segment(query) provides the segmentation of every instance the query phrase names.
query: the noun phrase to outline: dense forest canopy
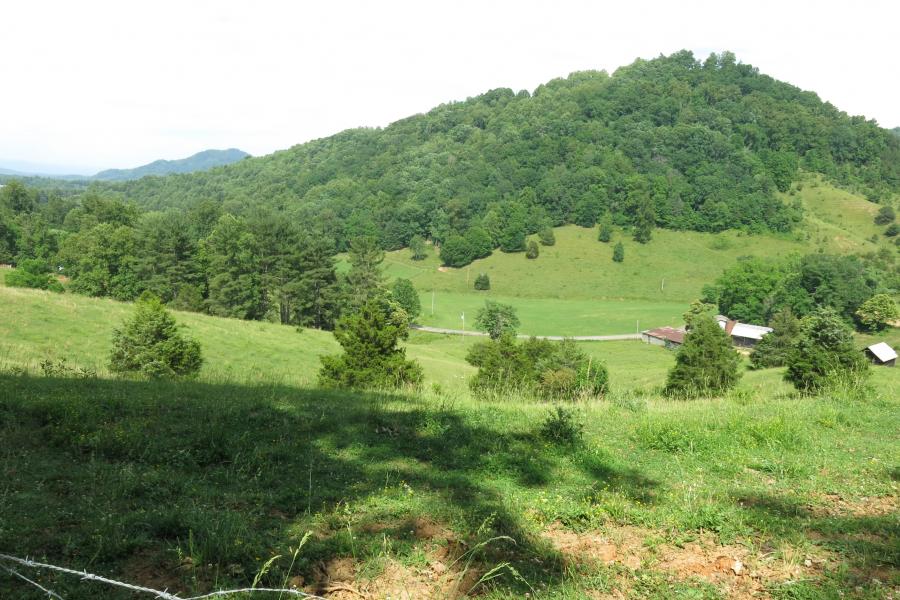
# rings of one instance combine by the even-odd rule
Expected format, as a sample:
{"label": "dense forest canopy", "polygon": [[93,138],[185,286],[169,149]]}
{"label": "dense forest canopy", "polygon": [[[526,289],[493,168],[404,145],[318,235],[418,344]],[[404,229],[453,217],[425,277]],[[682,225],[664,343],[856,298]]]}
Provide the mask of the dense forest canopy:
{"label": "dense forest canopy", "polygon": [[580,72],[538,87],[533,94],[500,88],[466,101],[447,104],[380,129],[353,129],[269,155],[203,173],[135,181],[105,186],[146,209],[189,208],[207,199],[219,202],[225,212],[243,213],[258,205],[282,210],[336,242],[338,251],[346,248],[349,240],[364,234],[376,235],[385,249],[404,247],[417,234],[440,242],[478,225],[491,234],[495,248],[501,245],[504,229],[538,230],[542,225],[572,223],[591,226],[608,210],[617,224],[628,225],[650,212],[657,227],[711,231],[738,228],[753,230],[788,230],[796,222],[798,209],[776,200],[775,191],[787,189],[800,168],[818,172],[877,201],[900,190],[900,140],[873,122],[844,114],[815,95],[764,75],[727,52],[699,61],[688,51],[652,60],[640,60],[609,75],[604,72]]}

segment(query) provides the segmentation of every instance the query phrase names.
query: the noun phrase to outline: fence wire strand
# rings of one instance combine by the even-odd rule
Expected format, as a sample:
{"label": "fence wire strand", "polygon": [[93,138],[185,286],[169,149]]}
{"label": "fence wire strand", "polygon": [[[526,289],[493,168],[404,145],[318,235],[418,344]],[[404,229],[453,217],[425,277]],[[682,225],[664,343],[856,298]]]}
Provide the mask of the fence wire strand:
{"label": "fence wire strand", "polygon": [[[285,594],[297,597],[315,600],[328,600],[320,596],[293,589],[267,588],[246,588],[216,591],[196,596],[186,597],[142,586],[135,585],[92,574],[85,571],[81,571],[21,558],[5,554],[0,554],[0,560],[11,562],[30,568],[45,569],[76,576],[86,581],[93,581],[142,593],[153,594],[158,600],[202,600],[210,598],[250,593],[272,593]],[[50,597],[59,600],[64,600],[61,596],[26,577],[8,567],[0,565],[6,571],[40,589]]]}

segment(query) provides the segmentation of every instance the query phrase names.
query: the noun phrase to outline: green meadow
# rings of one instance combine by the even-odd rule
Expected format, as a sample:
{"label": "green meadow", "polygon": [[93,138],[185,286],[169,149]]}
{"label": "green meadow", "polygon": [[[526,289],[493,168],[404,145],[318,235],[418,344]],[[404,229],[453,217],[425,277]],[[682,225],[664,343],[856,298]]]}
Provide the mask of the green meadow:
{"label": "green meadow", "polygon": [[[411,394],[346,393],[303,388],[270,381],[156,382],[31,375],[0,373],[0,548],[8,552],[186,596],[250,585],[297,588],[328,598],[454,598],[469,594],[488,599],[537,598],[843,598],[885,598],[900,582],[898,491],[900,396],[883,378],[866,395],[839,391],[804,399],[770,378],[748,377],[743,386],[722,398],[673,403],[650,393],[616,391],[604,401],[571,404],[563,426],[550,418],[549,406],[522,398],[496,402],[475,401],[446,388]],[[66,575],[37,571],[37,582],[67,599],[132,598],[128,593]],[[0,574],[2,597],[33,600],[47,596],[5,572]],[[252,346],[258,332],[234,328],[231,335]],[[547,435],[569,427],[576,433],[560,439]],[[652,364],[645,374],[663,372],[664,364]]]}
{"label": "green meadow", "polygon": [[[73,295],[0,287],[0,308],[10,317],[0,322],[0,365],[38,370],[42,361],[65,361],[70,367],[92,369],[105,376],[113,329],[130,315],[131,305],[108,299],[94,299]],[[201,342],[205,361],[200,377],[211,380],[248,381],[271,381],[305,386],[314,384],[321,354],[337,353],[340,349],[331,333],[270,323],[232,320],[178,311],[173,313],[189,334]],[[467,350],[478,338],[433,334],[412,331],[406,345],[409,356],[419,361],[425,370],[427,384],[436,384],[467,393],[467,381],[475,370],[464,361]],[[660,385],[673,360],[671,352],[635,341],[582,343],[585,349],[608,365],[614,378],[620,378],[623,386],[631,387],[631,383]]]}
{"label": "green meadow", "polygon": [[[540,258],[527,260],[522,252],[509,254],[498,251],[461,269],[442,267],[436,249],[430,247],[427,259],[415,262],[406,249],[386,254],[385,272],[389,280],[408,277],[419,291],[423,309],[419,324],[456,329],[470,328],[478,309],[489,299],[514,305],[519,313],[522,333],[534,335],[598,335],[619,334],[666,325],[679,325],[686,307],[724,270],[744,256],[780,258],[819,251],[843,253],[873,251],[888,241],[871,242],[870,237],[883,232],[871,222],[878,206],[853,193],[833,187],[817,177],[808,176],[783,197],[786,202],[798,200],[807,214],[801,227],[791,235],[753,234],[731,231],[714,234],[656,229],[649,244],[635,243],[627,231],[617,230],[611,243],[597,242],[597,228],[587,229],[572,225],[555,229],[556,245],[540,248]],[[486,273],[492,282],[490,291],[476,291],[473,287],[476,275]],[[620,240],[625,248],[625,262],[612,262],[613,245]]]}

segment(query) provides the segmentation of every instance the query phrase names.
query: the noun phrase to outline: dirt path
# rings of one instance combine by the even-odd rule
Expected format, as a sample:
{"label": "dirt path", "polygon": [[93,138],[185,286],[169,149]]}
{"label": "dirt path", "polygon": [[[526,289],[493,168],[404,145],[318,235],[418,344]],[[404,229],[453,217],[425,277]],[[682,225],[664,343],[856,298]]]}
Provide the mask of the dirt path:
{"label": "dirt path", "polygon": [[[533,337],[537,339],[556,341],[561,341],[565,339],[571,339],[575,341],[605,341],[636,340],[640,339],[640,334],[624,334],[597,336],[532,336],[524,334],[520,334],[516,337],[524,339]],[[485,337],[487,334],[479,331],[463,330],[440,328],[418,325],[414,324],[409,327],[414,330],[432,333],[469,336]]]}

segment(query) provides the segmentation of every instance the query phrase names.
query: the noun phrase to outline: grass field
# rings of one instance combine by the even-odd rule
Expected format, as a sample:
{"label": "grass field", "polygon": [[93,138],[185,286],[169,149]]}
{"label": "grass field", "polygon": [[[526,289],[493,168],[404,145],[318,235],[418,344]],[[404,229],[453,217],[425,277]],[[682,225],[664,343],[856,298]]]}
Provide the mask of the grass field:
{"label": "grass field", "polygon": [[[131,314],[131,305],[112,300],[13,288],[0,287],[0,311],[9,316],[0,322],[0,366],[25,368],[38,372],[42,361],[65,361],[70,367],[92,369],[105,376],[113,329]],[[299,331],[293,327],[270,323],[234,320],[178,311],[173,313],[189,334],[201,342],[205,360],[200,378],[209,381],[249,382],[263,381],[305,386],[314,385],[321,355],[337,353],[340,349],[331,333],[310,329]],[[673,352],[636,341],[580,343],[581,348],[608,366],[613,391],[627,394],[639,389],[648,392],[662,384],[674,361]],[[476,370],[465,362],[465,354],[477,338],[412,332],[406,344],[408,356],[419,361],[425,372],[427,385],[436,384],[463,395],[467,394],[467,382]],[[783,385],[776,370],[748,371],[741,385],[750,390],[758,387],[778,389]],[[873,336],[859,336],[860,348],[880,340],[900,347],[900,329],[895,328],[885,333]],[[893,380],[885,369],[876,369],[876,379],[880,382]]]}
{"label": "grass field", "polygon": [[[41,361],[65,361],[71,368],[90,368],[105,376],[113,328],[130,315],[131,305],[110,300],[0,287],[0,310],[11,316],[0,322],[0,364],[38,371]],[[300,385],[314,384],[320,355],[339,352],[339,348],[331,333],[309,329],[298,332],[296,328],[275,324],[224,319],[186,312],[173,312],[177,320],[186,327],[187,332],[201,341],[205,362],[200,376],[207,380],[226,380],[234,382],[264,381]],[[609,367],[615,388],[650,387],[662,384],[673,360],[671,352],[635,341],[580,344],[583,348]],[[428,384],[436,383],[447,389],[461,389],[465,395],[468,380],[475,371],[465,360],[466,351],[477,338],[412,332],[406,344],[408,355],[422,363]]]}
{"label": "grass field", "polygon": [[[612,243],[606,244],[596,241],[597,230],[571,226],[555,228],[556,245],[542,248],[539,259],[527,260],[523,253],[506,254],[498,251],[462,269],[442,268],[434,248],[425,260],[413,261],[407,249],[386,254],[385,266],[388,279],[401,277],[411,279],[419,292],[423,308],[421,324],[460,329],[464,312],[468,328],[486,298],[512,304],[519,312],[523,332],[536,335],[601,335],[633,332],[638,321],[641,328],[678,324],[689,303],[700,296],[702,289],[743,256],[780,257],[822,251],[842,253],[871,251],[888,242],[871,243],[870,236],[883,232],[871,222],[878,206],[849,192],[833,187],[811,175],[782,198],[786,201],[799,200],[806,210],[805,223],[791,235],[752,235],[731,231],[715,234],[656,229],[650,244],[637,244],[626,231],[617,230]],[[490,292],[477,292],[472,288],[477,274],[486,272],[492,280]],[[621,241],[625,247],[625,262],[620,264],[611,261],[614,242]]]}
{"label": "grass field", "polygon": [[[275,384],[176,383],[0,376],[0,550],[186,595],[251,584],[258,573],[260,585],[294,585],[330,598],[452,598],[469,591],[487,599],[536,598],[887,598],[900,582],[900,524],[898,508],[900,406],[897,395],[878,391],[864,397],[829,396],[805,399],[772,391],[735,394],[723,399],[680,402],[636,398],[573,406],[584,436],[556,444],[543,435],[548,407],[528,402],[483,403],[435,393],[412,396],[325,392]],[[69,599],[133,597],[73,577],[28,571],[41,584]],[[25,600],[47,596],[0,571],[0,596]],[[497,578],[482,581],[495,566]]]}
{"label": "grass field", "polygon": [[880,238],[879,244],[888,244],[883,236],[884,226],[876,226],[873,221],[879,206],[853,193],[832,187],[817,176],[807,176],[799,187],[794,185],[795,196],[782,195],[787,201],[795,197],[800,200],[806,211],[806,221],[804,225],[804,231],[809,234],[811,244],[831,252],[850,252],[869,251],[875,249],[878,245],[870,241],[871,236],[876,235]]}

